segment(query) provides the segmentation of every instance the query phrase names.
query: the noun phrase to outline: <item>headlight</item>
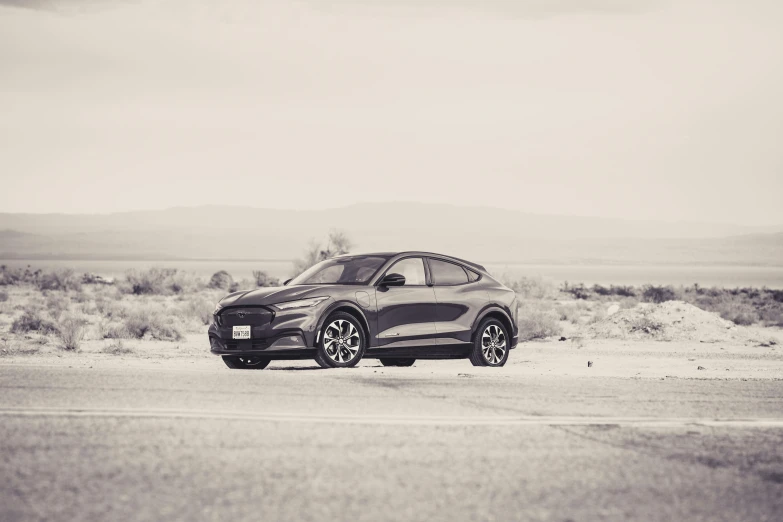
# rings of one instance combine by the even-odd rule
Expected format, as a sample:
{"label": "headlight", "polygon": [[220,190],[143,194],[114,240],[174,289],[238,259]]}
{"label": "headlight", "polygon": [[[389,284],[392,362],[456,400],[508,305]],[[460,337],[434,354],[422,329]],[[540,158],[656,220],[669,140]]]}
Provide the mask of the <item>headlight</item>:
{"label": "headlight", "polygon": [[315,298],[311,298],[275,304],[273,306],[279,310],[286,310],[298,308],[313,307],[326,300],[330,297],[317,297]]}

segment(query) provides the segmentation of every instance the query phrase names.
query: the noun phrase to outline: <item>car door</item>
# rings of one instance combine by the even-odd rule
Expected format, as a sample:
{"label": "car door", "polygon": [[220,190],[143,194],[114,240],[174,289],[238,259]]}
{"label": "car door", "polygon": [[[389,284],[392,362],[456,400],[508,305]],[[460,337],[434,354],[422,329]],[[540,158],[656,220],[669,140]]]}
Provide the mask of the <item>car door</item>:
{"label": "car door", "polygon": [[438,344],[458,344],[471,342],[473,325],[479,313],[485,307],[489,300],[487,293],[479,288],[475,282],[480,278],[479,274],[466,269],[460,265],[449,261],[435,258],[428,258],[427,260],[437,303],[436,312],[436,328],[438,339]]}
{"label": "car door", "polygon": [[434,289],[427,284],[425,263],[423,257],[407,257],[397,261],[385,271],[384,275],[395,273],[405,276],[405,284],[401,286],[376,286],[377,318],[377,345],[389,348],[396,347],[423,346],[437,344],[435,339],[436,303]]}

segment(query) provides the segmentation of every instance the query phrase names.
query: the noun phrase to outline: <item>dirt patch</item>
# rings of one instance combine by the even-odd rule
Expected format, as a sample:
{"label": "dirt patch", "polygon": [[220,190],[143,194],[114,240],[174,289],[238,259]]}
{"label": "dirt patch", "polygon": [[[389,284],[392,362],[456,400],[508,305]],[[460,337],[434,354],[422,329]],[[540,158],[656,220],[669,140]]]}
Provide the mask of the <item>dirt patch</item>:
{"label": "dirt patch", "polygon": [[678,301],[668,301],[660,304],[642,303],[633,308],[619,311],[589,326],[587,330],[587,336],[593,338],[626,339],[651,339],[667,341],[734,342],[759,342],[764,339],[758,332],[739,326],[716,315],[684,302]]}

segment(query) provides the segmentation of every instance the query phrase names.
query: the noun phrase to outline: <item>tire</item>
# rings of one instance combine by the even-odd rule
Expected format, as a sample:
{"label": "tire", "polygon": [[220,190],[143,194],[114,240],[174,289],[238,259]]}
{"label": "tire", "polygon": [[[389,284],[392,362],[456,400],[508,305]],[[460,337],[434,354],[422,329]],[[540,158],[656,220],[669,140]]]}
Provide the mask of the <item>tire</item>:
{"label": "tire", "polygon": [[366,340],[364,330],[355,317],[345,312],[335,312],[327,318],[322,329],[315,359],[322,368],[345,368],[355,366],[364,355],[366,347]]}
{"label": "tire", "polygon": [[402,358],[380,358],[379,360],[383,366],[387,366],[410,367],[415,363],[416,359]]}
{"label": "tire", "polygon": [[508,359],[510,344],[510,339],[506,328],[498,319],[488,318],[480,323],[479,327],[474,335],[474,344],[469,356],[470,362],[475,366],[481,366],[500,367],[504,366]]}
{"label": "tire", "polygon": [[270,359],[268,359],[256,356],[223,356],[222,358],[224,362],[230,369],[260,370],[265,368],[270,364]]}

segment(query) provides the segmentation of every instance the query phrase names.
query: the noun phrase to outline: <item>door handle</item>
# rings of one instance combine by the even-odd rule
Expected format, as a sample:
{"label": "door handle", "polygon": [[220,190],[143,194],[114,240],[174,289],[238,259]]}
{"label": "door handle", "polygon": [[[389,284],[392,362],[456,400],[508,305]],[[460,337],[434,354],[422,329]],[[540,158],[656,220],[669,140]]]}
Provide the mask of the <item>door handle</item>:
{"label": "door handle", "polygon": [[397,333],[389,333],[391,334],[387,334],[386,337],[391,337],[398,336],[401,334]]}

